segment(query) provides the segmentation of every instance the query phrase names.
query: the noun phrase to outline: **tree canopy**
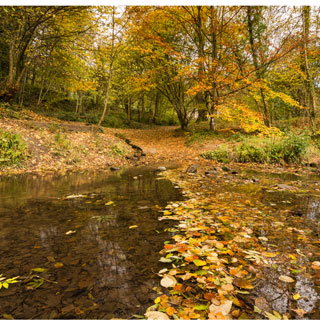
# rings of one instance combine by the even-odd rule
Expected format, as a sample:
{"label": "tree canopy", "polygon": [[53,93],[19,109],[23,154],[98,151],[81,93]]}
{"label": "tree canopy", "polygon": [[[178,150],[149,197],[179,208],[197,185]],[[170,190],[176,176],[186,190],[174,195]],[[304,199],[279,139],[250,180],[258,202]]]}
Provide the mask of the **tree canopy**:
{"label": "tree canopy", "polygon": [[88,111],[95,115],[92,121],[101,124],[107,121],[111,111],[122,114],[130,121],[161,123],[168,116],[178,121],[182,129],[186,129],[192,119],[208,120],[209,127],[215,131],[217,119],[238,123],[246,131],[252,131],[273,125],[276,120],[304,116],[313,124],[316,114],[319,89],[319,7],[253,6],[141,6],[97,7],[56,6],[26,7],[0,7],[0,100],[35,108],[58,108],[82,114]]}

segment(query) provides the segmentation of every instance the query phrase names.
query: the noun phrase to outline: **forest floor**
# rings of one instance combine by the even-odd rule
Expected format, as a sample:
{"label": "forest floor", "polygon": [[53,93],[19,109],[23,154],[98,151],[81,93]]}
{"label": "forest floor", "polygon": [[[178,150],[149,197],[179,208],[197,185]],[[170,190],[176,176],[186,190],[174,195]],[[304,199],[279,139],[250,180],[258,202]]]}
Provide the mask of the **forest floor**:
{"label": "forest floor", "polygon": [[[0,174],[33,172],[44,173],[48,171],[63,172],[70,171],[104,169],[108,170],[112,167],[119,167],[136,165],[161,164],[171,162],[179,163],[184,168],[191,164],[195,164],[209,168],[222,165],[210,160],[205,160],[200,155],[203,151],[214,150],[216,146],[223,142],[220,137],[190,144],[186,143],[188,133],[180,132],[177,127],[155,127],[148,129],[129,129],[99,128],[93,125],[74,122],[62,121],[55,118],[45,117],[25,109],[14,112],[0,108],[0,126],[2,130],[20,134],[27,145],[28,158],[20,166],[1,168]],[[227,165],[235,170],[252,167],[274,172],[301,172],[306,170],[317,171],[318,169],[299,166],[279,166],[260,164],[237,164],[233,163]],[[140,147],[145,155],[141,158],[133,148],[126,143],[124,139],[129,139],[131,143]]]}

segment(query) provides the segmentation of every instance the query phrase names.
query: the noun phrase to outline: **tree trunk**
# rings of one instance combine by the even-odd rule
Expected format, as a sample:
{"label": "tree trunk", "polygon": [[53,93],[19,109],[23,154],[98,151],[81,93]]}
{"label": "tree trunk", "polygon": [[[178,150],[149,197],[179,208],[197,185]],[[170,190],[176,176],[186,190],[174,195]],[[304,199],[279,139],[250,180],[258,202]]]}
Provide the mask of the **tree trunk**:
{"label": "tree trunk", "polygon": [[113,6],[112,9],[112,36],[111,43],[110,60],[109,69],[108,80],[106,86],[106,88],[103,112],[100,119],[98,123],[98,126],[100,126],[104,119],[108,106],[110,90],[112,76],[113,70],[114,55],[115,37],[115,6]]}
{"label": "tree trunk", "polygon": [[[253,29],[254,27],[253,14],[252,10],[254,10],[254,7],[248,6],[247,9],[247,25],[249,36],[250,48],[256,75],[258,81],[262,81],[264,79],[264,75],[260,69],[258,57],[258,55],[256,51],[255,42],[254,30]],[[263,106],[263,112],[264,124],[268,127],[270,127],[271,123],[270,118],[270,112],[267,100],[266,99],[265,94],[262,88],[259,89],[261,90],[259,90]]]}
{"label": "tree trunk", "polygon": [[152,122],[154,124],[156,124],[156,118],[158,113],[159,101],[160,96],[158,92],[157,91],[155,98],[155,99],[153,107]]}
{"label": "tree trunk", "polygon": [[309,52],[308,44],[309,40],[310,26],[310,6],[303,6],[303,62],[303,70],[306,76],[305,84],[307,105],[309,109],[310,121],[312,125],[314,125],[315,115],[316,103],[315,94],[315,90],[313,80],[311,74],[308,60]]}

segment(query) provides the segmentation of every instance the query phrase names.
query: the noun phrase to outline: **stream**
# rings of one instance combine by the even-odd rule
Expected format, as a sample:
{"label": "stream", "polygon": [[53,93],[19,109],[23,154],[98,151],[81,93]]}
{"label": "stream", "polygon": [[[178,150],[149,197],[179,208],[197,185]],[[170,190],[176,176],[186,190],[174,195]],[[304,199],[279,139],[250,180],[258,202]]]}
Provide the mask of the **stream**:
{"label": "stream", "polygon": [[[71,173],[64,176],[48,175],[40,177],[35,175],[0,177],[0,271],[6,278],[20,276],[22,281],[0,290],[0,315],[6,318],[131,318],[135,315],[143,315],[146,309],[158,295],[159,279],[156,273],[164,267],[159,260],[163,242],[170,239],[171,235],[165,230],[175,225],[174,221],[167,220],[159,221],[160,211],[170,202],[184,200],[183,193],[179,188],[157,174],[154,167],[128,169],[108,175],[101,173]],[[250,296],[253,300],[262,302],[261,309],[274,310],[282,314],[294,309],[304,309],[307,318],[319,318],[319,270],[310,270],[310,262],[319,260],[320,206],[320,179],[317,175],[305,176],[274,174],[247,170],[236,176],[229,174],[221,176],[221,181],[216,175],[214,184],[210,179],[202,180],[200,186],[214,195],[217,214],[229,214],[248,222],[253,236],[257,237],[266,251],[278,250],[278,257],[268,259],[270,266],[256,276],[255,288]],[[280,274],[296,278],[295,285],[278,282]],[[301,297],[296,301],[292,301],[292,295],[298,292]],[[248,312],[248,316],[256,317]]]}
{"label": "stream", "polygon": [[157,294],[153,289],[159,282],[156,272],[161,268],[159,260],[164,241],[170,239],[170,234],[164,231],[170,224],[158,221],[159,210],[169,202],[183,199],[181,193],[167,180],[159,179],[153,168],[141,168],[122,171],[107,176],[103,173],[73,173],[63,176],[48,175],[41,177],[33,175],[5,177],[0,177],[0,273],[7,278],[18,276],[27,278],[22,282],[10,284],[8,289],[2,288],[0,292],[0,316],[8,318],[130,318],[135,314],[143,315],[147,307],[152,304]]}

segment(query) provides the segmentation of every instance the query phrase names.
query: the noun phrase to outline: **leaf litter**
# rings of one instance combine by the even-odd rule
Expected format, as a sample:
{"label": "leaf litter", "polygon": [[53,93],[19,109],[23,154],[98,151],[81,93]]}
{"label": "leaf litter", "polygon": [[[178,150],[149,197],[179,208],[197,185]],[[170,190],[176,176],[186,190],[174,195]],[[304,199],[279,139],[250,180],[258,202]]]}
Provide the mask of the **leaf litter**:
{"label": "leaf litter", "polygon": [[[227,175],[223,173],[224,186],[220,186],[222,179],[217,175],[214,180],[199,174],[195,175],[182,174],[177,170],[161,173],[183,190],[187,199],[178,203],[172,203],[167,206],[159,220],[174,220],[177,224],[171,241],[165,243],[160,261],[166,264],[166,268],[161,271],[161,285],[167,289],[154,300],[155,304],[149,308],[147,312],[158,312],[159,319],[166,316],[176,319],[221,319],[263,317],[270,319],[285,319],[301,317],[307,314],[317,316],[314,306],[308,311],[298,305],[303,297],[302,293],[295,289],[295,283],[300,281],[302,277],[315,278],[314,285],[319,290],[319,262],[315,256],[320,242],[314,238],[314,233],[301,223],[301,219],[289,216],[288,210],[260,201],[257,190],[251,190],[248,197],[236,190],[240,178],[227,180]],[[286,296],[288,308],[277,307],[274,301],[282,297]],[[277,290],[278,297],[274,295],[272,290]],[[289,247],[283,240],[291,241]],[[272,286],[269,291],[262,288]],[[152,319],[146,312],[147,319]]]}

